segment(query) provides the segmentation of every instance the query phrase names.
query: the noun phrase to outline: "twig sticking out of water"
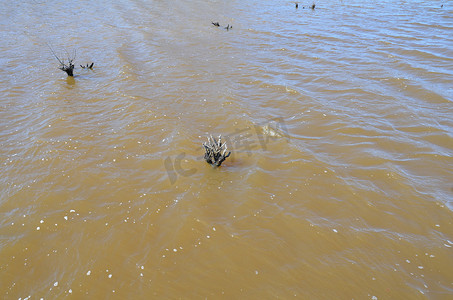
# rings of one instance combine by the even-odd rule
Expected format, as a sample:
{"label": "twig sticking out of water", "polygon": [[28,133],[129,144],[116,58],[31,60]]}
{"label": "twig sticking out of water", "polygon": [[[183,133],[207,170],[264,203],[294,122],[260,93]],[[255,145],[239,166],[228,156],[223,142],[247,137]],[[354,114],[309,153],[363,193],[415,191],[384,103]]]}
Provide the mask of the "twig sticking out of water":
{"label": "twig sticking out of water", "polygon": [[[312,8],[310,9],[314,10],[316,6],[314,2],[311,6],[307,7],[308,8]],[[296,8],[298,8],[298,4],[296,2]],[[303,6],[303,9],[305,9],[305,6]]]}
{"label": "twig sticking out of water", "polygon": [[83,69],[87,68],[88,69],[92,69],[94,64],[94,62],[90,63],[92,64],[86,64],[86,66],[82,65],[79,66]]}
{"label": "twig sticking out of water", "polygon": [[296,1],[295,6],[296,10],[298,7],[298,3]]}
{"label": "twig sticking out of water", "polygon": [[[218,23],[220,22],[212,22],[211,20],[212,25],[217,26],[215,27],[219,27],[222,26]],[[230,26],[229,24],[225,27],[223,28],[227,30],[227,31],[233,28],[233,26]]]}
{"label": "twig sticking out of water", "polygon": [[69,54],[69,53],[66,52],[66,53],[68,57],[68,64],[65,63],[63,58],[63,60],[62,60],[57,56],[51,46],[48,44],[49,47],[51,51],[54,56],[59,62],[61,65],[60,69],[65,72],[67,73],[67,75],[72,77],[73,75],[74,66],[73,62],[75,59],[76,55],[76,51],[74,49],[72,59]]}
{"label": "twig sticking out of water", "polygon": [[231,152],[225,153],[227,152],[227,148],[226,144],[221,142],[221,136],[219,136],[218,140],[212,137],[212,134],[211,136],[207,138],[208,142],[203,144],[204,147],[206,152],[204,156],[205,161],[215,167],[219,167],[226,158],[230,156]]}

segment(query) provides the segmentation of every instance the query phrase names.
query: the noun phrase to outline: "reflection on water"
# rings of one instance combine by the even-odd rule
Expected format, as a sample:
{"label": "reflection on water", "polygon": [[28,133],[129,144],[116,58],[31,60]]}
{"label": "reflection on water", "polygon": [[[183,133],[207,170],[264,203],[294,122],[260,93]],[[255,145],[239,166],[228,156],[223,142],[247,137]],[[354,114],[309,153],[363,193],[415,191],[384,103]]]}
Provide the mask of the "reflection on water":
{"label": "reflection on water", "polygon": [[[0,160],[3,175],[0,181],[0,295],[6,299],[78,297],[98,299],[161,298],[195,298],[256,299],[268,298],[337,299],[450,299],[453,294],[453,225],[452,148],[453,144],[452,99],[452,10],[446,2],[414,1],[333,1],[308,9],[309,3],[294,3],[214,1],[167,2],[155,1],[90,2],[82,0],[74,3],[30,1],[3,4],[0,10],[3,37],[1,45]],[[208,135],[223,136],[232,154],[219,168],[212,168],[203,159],[203,143]],[[65,76],[46,44],[50,43],[59,55],[76,50],[74,77]],[[78,67],[94,61],[93,70]]]}

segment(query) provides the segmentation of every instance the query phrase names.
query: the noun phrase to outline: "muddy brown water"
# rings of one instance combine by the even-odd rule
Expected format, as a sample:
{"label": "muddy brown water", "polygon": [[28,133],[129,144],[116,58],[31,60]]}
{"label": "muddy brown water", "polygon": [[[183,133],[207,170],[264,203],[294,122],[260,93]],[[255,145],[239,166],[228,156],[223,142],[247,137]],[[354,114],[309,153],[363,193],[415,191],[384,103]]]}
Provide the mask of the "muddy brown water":
{"label": "muddy brown water", "polygon": [[[310,3],[283,1],[38,1],[3,2],[0,8],[1,43],[0,49],[0,299],[452,299],[453,295],[453,9],[449,1],[319,1],[314,11],[307,8]],[[218,170],[204,163],[202,144],[209,134],[222,134],[232,154]],[[65,76],[47,44],[64,60],[76,50],[74,78]],[[79,68],[93,61],[94,70]]]}

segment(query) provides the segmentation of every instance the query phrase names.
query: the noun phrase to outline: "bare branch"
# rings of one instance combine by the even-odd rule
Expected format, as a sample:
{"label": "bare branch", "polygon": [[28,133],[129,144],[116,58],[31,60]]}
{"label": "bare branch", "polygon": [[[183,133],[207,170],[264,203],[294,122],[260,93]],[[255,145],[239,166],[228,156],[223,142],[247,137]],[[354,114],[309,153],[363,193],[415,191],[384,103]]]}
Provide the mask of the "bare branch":
{"label": "bare branch", "polygon": [[55,53],[55,52],[49,43],[47,43],[48,46],[55,58],[59,61],[62,66],[66,66],[65,65],[58,57]]}

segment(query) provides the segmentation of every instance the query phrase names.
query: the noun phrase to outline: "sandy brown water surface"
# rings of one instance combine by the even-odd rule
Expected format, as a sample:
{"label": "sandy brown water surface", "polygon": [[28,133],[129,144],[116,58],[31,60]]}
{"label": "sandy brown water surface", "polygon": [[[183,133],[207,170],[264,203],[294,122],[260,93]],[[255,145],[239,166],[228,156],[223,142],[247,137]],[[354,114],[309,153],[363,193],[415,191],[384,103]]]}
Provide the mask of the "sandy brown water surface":
{"label": "sandy brown water surface", "polygon": [[[319,1],[314,11],[301,2],[297,11],[292,1],[136,1],[29,1],[4,1],[0,7],[0,269],[0,299],[453,299],[453,4],[448,1]],[[233,154],[216,170],[203,161],[203,143],[209,134],[222,134]],[[64,60],[76,51],[74,78],[68,78],[48,47]],[[81,69],[79,65],[93,62],[94,70]]]}

